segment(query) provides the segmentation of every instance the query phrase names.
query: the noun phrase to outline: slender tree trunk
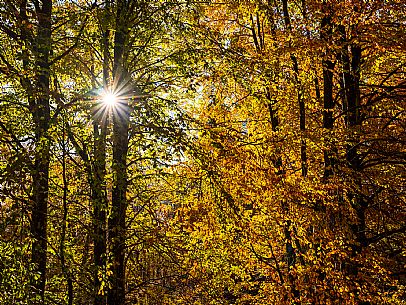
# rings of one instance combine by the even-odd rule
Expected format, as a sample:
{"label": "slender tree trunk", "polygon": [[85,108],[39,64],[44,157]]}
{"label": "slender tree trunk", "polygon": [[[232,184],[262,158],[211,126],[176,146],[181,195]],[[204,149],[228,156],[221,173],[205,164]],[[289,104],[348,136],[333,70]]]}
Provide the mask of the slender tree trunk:
{"label": "slender tree trunk", "polygon": [[97,122],[93,122],[94,128],[94,164],[93,164],[91,184],[93,209],[93,258],[95,267],[94,280],[94,305],[102,305],[106,304],[106,297],[100,290],[102,287],[101,273],[105,272],[107,255],[106,252],[107,248],[106,243],[106,224],[107,202],[107,197],[105,177],[106,169],[106,145],[107,125],[107,121],[102,121],[100,128]]}
{"label": "slender tree trunk", "polygon": [[88,181],[90,186],[93,209],[92,221],[93,229],[91,236],[93,243],[93,254],[94,272],[93,277],[94,281],[93,296],[93,304],[106,304],[106,298],[100,290],[102,283],[100,277],[105,271],[107,258],[107,247],[106,224],[107,204],[108,206],[105,178],[106,166],[106,149],[107,121],[105,120],[100,123],[93,121],[94,133],[94,141],[93,145],[94,153],[94,158],[92,162],[86,149],[78,144],[68,124],[67,126],[67,133],[70,140],[84,163]]}
{"label": "slender tree trunk", "polygon": [[[358,153],[359,129],[361,123],[360,116],[360,89],[359,84],[360,80],[361,58],[362,54],[360,46],[355,43],[348,43],[346,36],[345,29],[341,26],[340,31],[342,36],[343,48],[341,59],[343,71],[342,76],[342,80],[344,96],[343,104],[344,104],[346,126],[348,131],[348,136],[346,154],[346,158],[348,165],[354,172],[354,182],[357,186],[356,189],[360,190],[362,185],[358,172],[362,171],[360,158]],[[358,224],[353,226],[353,230],[357,240],[356,252],[360,251],[367,243],[367,239],[365,233],[365,211],[367,207],[367,203],[360,194],[353,192],[349,194],[352,204],[358,218]]]}
{"label": "slender tree trunk", "polygon": [[[109,235],[110,255],[112,258],[112,266],[111,287],[108,292],[107,300],[109,305],[121,305],[125,303],[125,253],[126,229],[125,224],[127,203],[126,199],[127,183],[127,165],[128,139],[129,117],[130,113],[127,99],[124,98],[119,100],[119,104],[113,112],[113,163],[112,168],[114,177],[112,195],[112,205],[111,212],[108,223],[109,229],[108,233]],[[128,28],[127,21],[125,17],[127,8],[126,1],[118,1],[116,20],[116,28],[114,40],[114,50],[113,77],[114,85],[122,89],[120,94],[127,95],[126,90],[131,91],[130,87],[130,77],[125,67],[126,53],[126,43],[128,40]]]}
{"label": "slender tree trunk", "polygon": [[[307,149],[306,140],[304,137],[304,133],[306,128],[305,105],[302,92],[301,83],[299,77],[299,67],[296,55],[292,52],[291,56],[292,66],[295,77],[295,85],[297,92],[297,100],[299,108],[299,127],[301,134],[301,144],[300,148],[301,164],[301,172],[303,177],[307,177]],[[297,289],[294,276],[291,271],[291,268],[296,264],[296,254],[291,235],[292,233],[291,223],[289,219],[284,229],[285,233],[286,244],[285,244],[288,267],[289,280],[291,284],[291,291],[295,299],[293,304],[299,304],[300,291]],[[291,22],[288,7],[288,0],[282,0],[282,10],[284,19],[285,29],[290,32],[292,32]],[[286,202],[284,208],[288,213],[288,206]]]}
{"label": "slender tree trunk", "polygon": [[[348,165],[353,171],[353,188],[357,191],[348,191],[348,199],[351,203],[357,217],[356,223],[350,226],[352,232],[355,237],[355,241],[352,245],[352,258],[354,258],[369,244],[366,235],[366,211],[368,207],[368,201],[363,198],[362,191],[362,181],[360,175],[362,170],[362,166],[358,151],[359,136],[360,128],[362,123],[360,113],[361,102],[360,89],[360,78],[362,51],[361,47],[355,42],[356,32],[353,27],[352,36],[349,40],[344,26],[340,26],[340,32],[343,47],[341,57],[342,70],[343,108],[345,119],[346,127],[348,131],[346,153],[346,160]],[[358,277],[359,267],[359,262],[351,262],[350,266],[346,266],[346,272]],[[359,291],[355,291],[355,297],[357,304],[367,305],[371,302],[359,300]],[[354,11],[358,11],[359,7],[354,5]]]}
{"label": "slender tree trunk", "polygon": [[[93,258],[95,267],[94,282],[94,305],[105,305],[107,300],[105,294],[99,290],[103,289],[100,274],[104,273],[106,269],[107,251],[107,235],[106,228],[108,203],[105,176],[106,172],[106,146],[109,118],[108,110],[106,110],[99,120],[95,119],[93,123],[94,131],[94,164],[92,173],[93,177],[92,181],[93,183],[92,191],[93,209],[94,243],[94,256]],[[103,88],[108,88],[110,80],[109,65],[109,40],[110,32],[108,28],[108,23],[103,24],[103,34],[101,43],[101,47],[103,51]],[[106,11],[105,16],[109,13],[110,7],[110,2],[106,1],[105,7]]]}
{"label": "slender tree trunk", "polygon": [[[346,159],[349,167],[354,171],[353,176],[353,188],[357,191],[352,191],[348,192],[348,197],[357,217],[356,223],[351,225],[351,230],[355,237],[355,242],[352,246],[353,250],[352,257],[357,255],[368,245],[366,234],[366,217],[365,213],[368,207],[368,202],[362,197],[362,182],[360,176],[362,169],[360,158],[358,153],[359,131],[361,123],[360,114],[360,77],[362,50],[360,46],[353,42],[348,42],[344,28],[341,28],[341,32],[343,44],[343,49],[341,58],[343,71],[342,75],[343,81],[342,81],[344,93],[345,115],[345,120],[348,133],[346,155]],[[356,262],[347,267],[347,272],[354,275],[358,275],[359,266]],[[355,293],[358,304],[369,304],[369,302],[364,302],[358,299],[358,292]]]}
{"label": "slender tree trunk", "polygon": [[113,119],[114,124],[113,131],[113,174],[115,178],[112,193],[112,207],[109,222],[109,231],[110,253],[113,260],[112,265],[112,271],[111,288],[108,294],[108,304],[124,304],[125,296],[125,267],[124,263],[125,251],[126,229],[125,224],[125,217],[127,204],[126,200],[127,178],[126,167],[126,162],[128,147],[128,119],[118,116]]}
{"label": "slender tree trunk", "polygon": [[324,7],[325,9],[323,18],[321,22],[321,38],[326,45],[324,57],[322,62],[323,72],[323,128],[327,131],[325,143],[326,147],[324,150],[324,178],[326,179],[333,174],[333,166],[332,145],[333,145],[331,137],[334,124],[333,111],[334,107],[333,92],[333,77],[334,63],[331,58],[332,54],[329,45],[331,42],[332,31],[331,16],[329,10],[330,8],[324,2]]}
{"label": "slender tree trunk", "polygon": [[32,194],[33,201],[31,225],[31,233],[33,237],[32,252],[31,260],[34,265],[39,276],[39,280],[34,280],[33,285],[42,302],[39,303],[44,303],[44,297],[46,278],[47,240],[47,217],[49,182],[50,144],[50,139],[48,133],[50,117],[49,92],[50,86],[50,79],[49,56],[51,48],[51,26],[52,0],[42,0],[42,7],[38,7],[36,11],[38,23],[34,49],[36,81],[32,99],[31,109],[35,127],[35,139],[36,147]]}
{"label": "slender tree trunk", "polygon": [[63,213],[61,234],[60,247],[60,256],[62,272],[64,276],[67,283],[68,288],[67,295],[68,301],[68,305],[73,305],[73,283],[72,274],[66,264],[65,242],[66,238],[66,232],[68,220],[67,221],[68,211],[68,199],[69,185],[67,177],[66,160],[66,142],[65,121],[65,117],[63,117],[62,136],[62,171],[63,193],[62,201],[63,207]]}
{"label": "slender tree trunk", "polygon": [[36,120],[39,124],[36,128],[36,133],[37,151],[35,155],[35,167],[33,177],[33,202],[31,224],[31,232],[33,239],[31,260],[35,267],[36,273],[40,274],[39,279],[34,281],[33,286],[38,294],[39,294],[43,303],[44,299],[44,295],[46,278],[47,242],[47,220],[48,198],[48,191],[49,187],[48,183],[49,177],[49,161],[50,157],[49,150],[50,147],[47,136],[48,125],[35,115],[37,117]]}
{"label": "slender tree trunk", "polygon": [[[307,147],[306,140],[303,135],[306,130],[306,124],[305,103],[304,101],[301,82],[299,78],[299,68],[298,61],[296,56],[293,52],[291,55],[292,67],[295,75],[295,79],[297,94],[297,100],[299,108],[299,127],[301,134],[301,145],[300,149],[301,155],[301,168],[302,176],[305,177],[307,176]],[[283,0],[282,4],[285,26],[286,29],[291,32],[292,30],[288,8],[288,0]]]}

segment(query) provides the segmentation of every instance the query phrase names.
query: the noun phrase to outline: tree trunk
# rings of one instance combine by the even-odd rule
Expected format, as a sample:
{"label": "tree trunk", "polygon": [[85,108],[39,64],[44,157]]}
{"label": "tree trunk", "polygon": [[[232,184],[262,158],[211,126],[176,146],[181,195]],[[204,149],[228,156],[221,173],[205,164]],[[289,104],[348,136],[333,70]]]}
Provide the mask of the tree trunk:
{"label": "tree trunk", "polygon": [[[340,26],[340,32],[343,46],[341,56],[342,70],[343,100],[343,107],[345,118],[346,127],[348,132],[346,150],[346,160],[348,165],[353,171],[352,183],[354,191],[348,191],[348,199],[351,203],[357,217],[356,223],[349,225],[355,239],[352,245],[352,253],[351,258],[354,259],[368,244],[366,233],[366,217],[365,213],[368,207],[368,201],[363,198],[362,191],[362,182],[360,174],[362,170],[361,162],[358,151],[359,135],[361,123],[360,110],[361,103],[360,90],[360,77],[362,50],[360,46],[355,42],[353,42],[355,37],[348,38],[344,26]],[[350,274],[362,280],[359,276],[359,263],[355,261],[346,266],[346,271]],[[367,305],[371,302],[362,301],[359,296],[359,291],[355,291],[355,297],[357,304]],[[354,11],[358,10],[358,6],[354,6]],[[356,35],[355,30],[353,35]]]}
{"label": "tree trunk", "polygon": [[[129,117],[130,113],[127,98],[119,99],[119,103],[113,111],[113,163],[112,167],[113,173],[112,205],[111,212],[108,223],[109,229],[110,256],[112,257],[112,267],[111,286],[108,292],[107,300],[109,305],[121,305],[125,303],[125,253],[126,229],[125,224],[127,201],[126,203],[127,177],[127,163]],[[120,95],[127,96],[128,91],[133,91],[129,88],[130,84],[130,77],[125,67],[126,53],[126,43],[128,40],[128,25],[125,17],[127,9],[125,1],[118,1],[116,20],[116,29],[114,39],[114,50],[113,77],[114,85],[121,89]]]}
{"label": "tree trunk", "polygon": [[[94,129],[94,164],[92,173],[93,177],[92,181],[93,185],[92,189],[93,211],[94,241],[94,249],[93,258],[95,267],[94,282],[94,305],[105,305],[107,300],[105,294],[100,291],[103,287],[100,279],[99,272],[104,273],[106,269],[107,249],[107,237],[106,226],[108,203],[105,177],[106,171],[106,146],[109,118],[108,109],[104,112],[99,120],[94,119],[93,125]],[[103,53],[103,87],[108,88],[110,79],[109,66],[109,34],[108,23],[102,24],[103,32],[101,46]],[[110,5],[110,1],[105,1],[105,8],[107,11],[105,16],[109,13]]]}
{"label": "tree trunk", "polygon": [[50,147],[50,139],[48,133],[50,117],[49,92],[50,84],[50,79],[49,56],[51,48],[51,26],[52,0],[42,0],[42,7],[36,9],[38,23],[37,34],[34,47],[36,82],[34,91],[30,97],[32,100],[31,109],[35,127],[35,141],[36,145],[35,162],[35,166],[33,174],[33,182],[32,195],[33,201],[31,225],[31,233],[33,237],[32,252],[31,260],[35,267],[35,272],[39,275],[39,279],[34,279],[33,286],[40,298],[40,303],[44,303],[44,297],[46,278],[47,240],[47,218],[49,179]]}
{"label": "tree trunk", "polygon": [[113,261],[112,266],[111,288],[108,294],[108,305],[116,304],[124,304],[125,296],[125,268],[124,264],[126,232],[125,223],[126,205],[127,207],[126,197],[127,181],[126,164],[126,160],[128,148],[128,120],[120,116],[115,116],[113,131],[113,174],[115,178],[113,183],[112,198],[112,206],[109,221],[109,230],[110,252]]}
{"label": "tree trunk", "polygon": [[[290,57],[292,62],[292,67],[295,77],[295,85],[297,92],[297,100],[299,108],[299,127],[301,134],[300,157],[301,155],[301,173],[303,177],[307,177],[307,148],[306,141],[303,134],[306,129],[305,106],[302,94],[301,83],[299,77],[299,67],[296,55],[293,52]],[[291,292],[294,298],[293,304],[299,304],[300,292],[297,288],[296,281],[291,269],[295,266],[296,260],[296,251],[293,245],[292,234],[291,221],[287,220],[284,230],[286,242],[285,246],[286,252],[288,272],[288,277],[291,284]],[[286,31],[292,32],[291,22],[288,7],[288,0],[282,0],[282,8],[285,27]],[[288,203],[284,201],[282,204],[282,208],[287,215],[289,209]]]}
{"label": "tree trunk", "polygon": [[[334,124],[333,111],[334,107],[333,92],[333,76],[334,64],[331,59],[332,53],[329,46],[331,42],[332,28],[330,12],[325,11],[321,24],[321,38],[326,45],[326,49],[322,63],[323,71],[323,128],[327,131],[325,143],[326,147],[324,150],[324,178],[327,178],[333,174],[333,167],[334,165],[332,153],[332,136],[331,132]],[[329,10],[327,6],[326,10]]]}
{"label": "tree trunk", "polygon": [[[360,80],[361,58],[361,47],[354,43],[348,43],[346,36],[345,29],[341,26],[340,31],[342,36],[343,48],[341,59],[343,72],[342,75],[343,80],[342,82],[343,86],[344,98],[343,102],[345,111],[345,119],[348,132],[346,155],[346,159],[349,167],[355,171],[354,176],[354,182],[356,190],[361,190],[362,184],[358,172],[362,170],[360,158],[357,150],[359,139],[359,127],[361,123],[360,116],[360,89],[359,84]],[[356,252],[362,251],[360,250],[367,245],[367,239],[365,233],[365,211],[367,207],[367,203],[359,193],[350,192],[349,196],[358,218],[358,223],[352,227],[357,240],[357,245],[355,246]]]}
{"label": "tree trunk", "polygon": [[63,113],[62,132],[62,171],[63,193],[62,201],[63,209],[63,213],[61,234],[60,247],[59,251],[60,253],[61,266],[63,275],[67,283],[68,288],[67,295],[67,301],[68,305],[73,305],[73,281],[72,274],[69,269],[66,263],[65,243],[66,239],[66,233],[68,221],[67,217],[68,215],[68,198],[69,186],[67,174],[67,169],[66,165],[67,163],[66,159],[67,151],[67,144],[65,128],[65,113]]}
{"label": "tree trunk", "polygon": [[106,236],[106,224],[107,202],[106,184],[105,180],[106,166],[106,146],[107,122],[102,121],[100,130],[97,122],[93,122],[94,128],[94,162],[93,169],[91,173],[92,177],[91,182],[92,199],[93,207],[93,241],[94,245],[93,258],[95,268],[94,272],[94,305],[102,305],[106,304],[106,298],[100,289],[103,289],[99,273],[105,272],[106,264]]}

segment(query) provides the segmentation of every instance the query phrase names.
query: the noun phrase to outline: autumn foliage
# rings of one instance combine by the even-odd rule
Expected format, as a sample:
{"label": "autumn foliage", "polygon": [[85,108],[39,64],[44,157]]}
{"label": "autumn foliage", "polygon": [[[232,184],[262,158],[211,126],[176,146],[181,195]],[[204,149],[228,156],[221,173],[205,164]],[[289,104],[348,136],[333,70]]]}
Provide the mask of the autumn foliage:
{"label": "autumn foliage", "polygon": [[[294,304],[403,304],[406,294],[405,194],[406,8],[402,1],[287,1],[216,1],[202,2],[117,0],[89,3],[85,1],[32,1],[8,0],[0,10],[0,84],[3,92],[0,101],[0,304]],[[107,86],[123,88],[118,106],[112,110],[100,106],[100,88]],[[48,19],[44,18],[46,2],[53,5]]]}

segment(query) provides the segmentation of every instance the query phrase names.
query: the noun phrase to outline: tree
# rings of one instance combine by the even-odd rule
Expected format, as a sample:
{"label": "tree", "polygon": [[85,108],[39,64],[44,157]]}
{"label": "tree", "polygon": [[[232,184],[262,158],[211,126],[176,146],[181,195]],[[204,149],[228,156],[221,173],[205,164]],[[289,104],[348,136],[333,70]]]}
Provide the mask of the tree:
{"label": "tree", "polygon": [[[8,12],[11,16],[15,16],[9,23],[2,22],[2,31],[13,44],[21,46],[21,60],[17,60],[16,64],[8,59],[8,54],[2,55],[2,63],[5,67],[4,74],[18,78],[24,91],[34,126],[34,133],[35,153],[31,173],[32,177],[31,212],[31,233],[33,238],[31,260],[35,267],[34,274],[38,274],[38,278],[34,276],[32,284],[39,296],[38,302],[44,302],[46,275],[47,245],[47,217],[49,184],[50,140],[48,132],[50,125],[50,71],[51,31],[52,1],[46,1],[30,4],[26,1],[16,2],[8,1],[3,12]],[[17,32],[11,27],[13,23],[17,25],[15,28]],[[32,75],[32,81],[28,76]]]}

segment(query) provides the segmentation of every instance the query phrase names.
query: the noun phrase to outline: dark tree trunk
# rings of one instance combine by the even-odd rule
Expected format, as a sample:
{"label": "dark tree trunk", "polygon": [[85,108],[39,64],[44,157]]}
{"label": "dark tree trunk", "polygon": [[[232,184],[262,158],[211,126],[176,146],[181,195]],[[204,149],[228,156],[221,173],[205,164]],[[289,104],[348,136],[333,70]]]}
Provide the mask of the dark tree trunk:
{"label": "dark tree trunk", "polygon": [[[326,140],[326,148],[324,151],[324,178],[327,178],[333,174],[333,169],[334,163],[332,154],[333,146],[331,133],[334,125],[333,111],[334,107],[333,90],[333,77],[334,63],[332,60],[332,52],[329,46],[331,44],[332,28],[330,12],[326,11],[321,23],[321,38],[326,45],[326,49],[322,63],[323,71],[323,128],[327,131]],[[326,7],[327,11],[330,8]]]}
{"label": "dark tree trunk", "polygon": [[48,191],[49,187],[48,183],[49,177],[49,161],[50,157],[49,150],[50,146],[48,142],[47,133],[48,128],[44,122],[41,119],[37,118],[40,124],[36,129],[36,140],[38,147],[35,156],[35,167],[33,175],[33,201],[31,221],[31,233],[33,237],[31,260],[35,267],[35,272],[39,274],[39,279],[34,280],[33,286],[36,291],[35,293],[40,295],[43,302],[45,289],[46,275],[47,243],[47,219],[48,197]]}
{"label": "dark tree trunk", "polygon": [[[94,164],[92,174],[93,178],[92,181],[93,185],[92,189],[93,211],[94,241],[94,249],[93,258],[95,267],[94,282],[94,305],[105,305],[107,300],[105,294],[100,291],[102,289],[102,282],[100,279],[99,272],[105,272],[107,255],[107,218],[108,202],[105,178],[106,170],[106,144],[109,120],[107,110],[102,115],[100,119],[93,122],[94,132],[94,141],[93,145],[94,151]],[[108,28],[109,24],[107,22],[103,25],[103,34],[101,43],[101,47],[103,51],[103,88],[108,88],[110,79],[109,66],[109,38],[110,32]],[[106,17],[110,10],[110,1],[105,1]]]}
{"label": "dark tree trunk", "polygon": [[124,116],[116,116],[114,120],[113,135],[113,174],[115,178],[112,193],[112,203],[111,214],[109,220],[109,231],[110,253],[113,260],[112,265],[112,269],[111,288],[108,294],[108,304],[124,304],[125,296],[125,267],[124,263],[126,234],[125,221],[126,208],[127,204],[126,199],[127,180],[126,165],[126,160],[128,148],[128,119],[125,119]]}
{"label": "dark tree trunk", "polygon": [[[352,44],[348,46],[345,43],[345,49],[343,52],[342,60],[343,72],[343,79],[345,98],[344,102],[346,111],[345,115],[348,132],[348,139],[346,155],[346,159],[349,167],[355,171],[354,176],[356,189],[361,190],[362,184],[360,180],[359,173],[362,170],[361,163],[357,148],[359,140],[358,137],[358,129],[361,123],[360,116],[360,89],[359,85],[361,64],[361,49],[357,44]],[[352,228],[357,240],[357,245],[354,246],[355,252],[360,252],[367,243],[367,239],[365,233],[365,211],[367,207],[367,202],[363,199],[361,194],[355,193],[348,193],[352,202],[352,205],[358,217],[358,223],[352,226]]]}
{"label": "dark tree trunk", "polygon": [[107,125],[107,120],[95,121],[93,122],[94,132],[94,141],[93,145],[94,155],[93,160],[91,160],[87,151],[86,147],[81,147],[75,138],[68,124],[67,127],[68,138],[69,138],[84,163],[88,181],[90,186],[93,209],[92,221],[93,229],[91,236],[93,243],[94,282],[93,293],[93,300],[94,304],[101,305],[106,304],[106,297],[99,291],[102,283],[100,279],[99,272],[105,272],[107,256],[107,246],[106,217],[108,205],[105,177],[106,169],[106,147]]}
{"label": "dark tree trunk", "polygon": [[[357,221],[350,226],[353,236],[356,238],[352,244],[352,254],[351,258],[355,258],[368,244],[366,233],[366,211],[368,207],[368,201],[362,196],[362,183],[361,176],[362,166],[358,150],[359,134],[361,125],[360,106],[361,108],[360,85],[360,75],[361,67],[362,49],[357,43],[353,42],[355,37],[348,38],[344,26],[340,26],[340,31],[343,48],[341,56],[342,71],[343,107],[345,118],[346,127],[348,131],[346,153],[346,160],[349,167],[353,170],[352,183],[354,190],[348,192],[348,199],[351,203],[357,217]],[[359,263],[356,261],[349,263],[345,270],[350,274],[359,277],[358,273],[360,268]],[[355,291],[355,296],[357,304],[367,305],[371,303],[360,300],[359,291]],[[356,5],[354,11],[358,10]],[[355,30],[352,35],[356,35]]]}
{"label": "dark tree trunk", "polygon": [[[64,276],[67,283],[68,289],[67,293],[68,305],[73,305],[73,279],[72,274],[69,269],[66,263],[65,243],[66,237],[66,232],[68,221],[68,198],[69,186],[67,174],[66,161],[67,148],[66,142],[65,121],[65,117],[63,117],[62,128],[63,128],[62,135],[62,171],[63,193],[62,201],[63,207],[63,213],[61,234],[60,247],[60,256],[62,272]],[[65,116],[65,112],[63,115]]]}
{"label": "dark tree trunk", "polygon": [[[306,141],[303,134],[306,129],[305,106],[302,93],[301,82],[299,78],[299,67],[296,55],[292,52],[291,56],[292,66],[295,77],[295,85],[297,92],[297,100],[299,108],[299,127],[301,134],[301,144],[300,148],[301,164],[301,172],[303,177],[307,177],[307,154]],[[296,281],[291,269],[296,264],[296,251],[293,245],[292,234],[291,221],[288,219],[284,229],[286,244],[285,244],[288,272],[288,277],[291,284],[291,292],[294,298],[293,304],[299,304],[300,292],[297,288]],[[291,23],[288,6],[288,0],[282,0],[282,8],[285,27],[287,31],[292,32],[292,28]],[[282,208],[288,213],[289,208],[287,202],[282,202]]]}
{"label": "dark tree trunk", "polygon": [[102,305],[106,304],[106,297],[100,290],[102,285],[99,272],[101,273],[105,272],[106,254],[106,224],[107,202],[107,198],[105,178],[106,168],[106,146],[107,122],[103,121],[102,120],[100,128],[98,123],[94,121],[94,160],[91,183],[93,210],[93,240],[94,246],[93,259],[95,267],[94,282],[94,305]]}
{"label": "dark tree trunk", "polygon": [[36,78],[33,92],[29,93],[31,101],[30,109],[31,108],[35,129],[35,141],[36,145],[35,162],[35,166],[33,174],[33,181],[32,196],[33,200],[31,224],[31,233],[33,237],[32,252],[31,260],[35,267],[35,271],[40,275],[38,280],[33,280],[33,286],[40,297],[42,303],[44,303],[44,297],[46,278],[47,240],[47,216],[49,181],[50,143],[48,132],[50,120],[49,90],[50,86],[50,79],[49,56],[51,48],[51,26],[52,0],[44,0],[41,7],[36,9],[38,23],[34,49]]}
{"label": "dark tree trunk", "polygon": [[[107,301],[109,305],[123,305],[125,302],[125,253],[126,229],[125,224],[127,203],[126,199],[127,181],[127,163],[129,117],[130,113],[127,98],[119,99],[119,104],[113,112],[113,163],[112,167],[114,179],[112,193],[112,203],[111,212],[108,223],[109,229],[109,238],[110,254],[112,258],[112,266],[111,287],[108,292]],[[115,85],[123,88],[119,94],[127,96],[129,91],[131,91],[130,78],[125,66],[126,54],[126,43],[128,40],[128,27],[126,17],[127,10],[126,1],[118,1],[116,20],[116,30],[114,38],[114,47],[113,80]]]}

